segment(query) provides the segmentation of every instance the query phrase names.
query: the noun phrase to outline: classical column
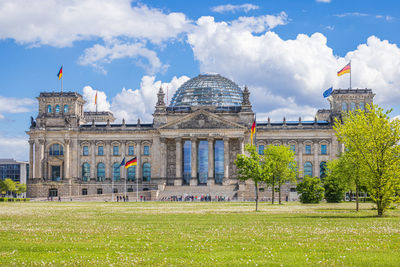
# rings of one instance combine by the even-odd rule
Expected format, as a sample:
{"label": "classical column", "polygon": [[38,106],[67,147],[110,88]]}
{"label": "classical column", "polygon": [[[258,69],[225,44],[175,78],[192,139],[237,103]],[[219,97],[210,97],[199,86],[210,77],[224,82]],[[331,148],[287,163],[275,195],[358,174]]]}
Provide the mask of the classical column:
{"label": "classical column", "polygon": [[29,177],[30,179],[34,177],[33,170],[34,172],[34,144],[34,140],[29,140],[30,149],[29,160]]}
{"label": "classical column", "polygon": [[[93,178],[95,178],[95,170],[97,169],[96,166],[96,148],[95,141],[92,141],[91,144],[91,152],[90,175],[90,179]],[[78,175],[81,176],[82,176],[82,174]]]}
{"label": "classical column", "polygon": [[191,178],[193,179],[197,179],[197,143],[197,138],[191,138],[191,147],[192,145],[191,154]]}
{"label": "classical column", "polygon": [[106,141],[106,148],[105,146],[106,153],[106,160],[105,165],[106,177],[112,179],[111,173],[111,169],[112,169],[110,160],[111,154],[111,150],[110,141]]}
{"label": "classical column", "polygon": [[160,157],[160,168],[161,166],[160,173],[160,177],[161,179],[165,179],[166,178],[167,168],[167,149],[166,138],[160,138],[160,146],[161,150]]}
{"label": "classical column", "polygon": [[239,139],[239,152],[240,154],[244,154],[244,137],[240,138]]}
{"label": "classical column", "polygon": [[208,141],[208,181],[212,183],[214,182],[214,145],[214,140],[213,138],[209,138]]}
{"label": "classical column", "polygon": [[[126,154],[126,141],[122,141],[121,144],[121,163]],[[126,170],[124,166],[121,166],[120,169],[120,174],[121,180],[125,180],[127,177],[127,168]],[[125,162],[130,159],[126,158],[125,157]]]}
{"label": "classical column", "polygon": [[226,137],[223,139],[224,143],[224,178],[225,180],[229,179],[229,167],[230,163],[229,152],[229,138]]}
{"label": "classical column", "polygon": [[64,141],[65,145],[64,162],[65,172],[64,170],[65,177],[62,178],[66,178],[69,179],[71,178],[70,173],[70,139],[65,139]]}
{"label": "classical column", "polygon": [[301,140],[299,140],[298,145],[298,170],[301,175],[304,176],[304,172],[303,155],[303,144]]}
{"label": "classical column", "polygon": [[43,178],[44,177],[43,173],[44,175],[43,165],[44,165],[43,161],[44,157],[44,147],[45,141],[44,139],[40,139],[39,141],[40,145],[39,152],[39,178]]}
{"label": "classical column", "polygon": [[76,154],[76,161],[75,159],[76,165],[76,177],[81,177],[82,175],[81,170],[80,153],[80,141],[77,140],[79,139],[74,139],[73,144],[74,142],[74,150]]}
{"label": "classical column", "polygon": [[138,141],[137,143],[137,147],[135,151],[137,159],[136,172],[136,180],[137,178],[139,182],[140,181],[142,180],[142,173],[141,156],[141,141]]}
{"label": "classical column", "polygon": [[181,138],[177,138],[175,139],[176,145],[176,179],[182,179],[182,162],[183,164],[182,155],[182,140]]}
{"label": "classical column", "polygon": [[315,176],[319,177],[319,145],[318,140],[315,140],[313,144],[314,146],[314,150],[313,169],[313,176]]}

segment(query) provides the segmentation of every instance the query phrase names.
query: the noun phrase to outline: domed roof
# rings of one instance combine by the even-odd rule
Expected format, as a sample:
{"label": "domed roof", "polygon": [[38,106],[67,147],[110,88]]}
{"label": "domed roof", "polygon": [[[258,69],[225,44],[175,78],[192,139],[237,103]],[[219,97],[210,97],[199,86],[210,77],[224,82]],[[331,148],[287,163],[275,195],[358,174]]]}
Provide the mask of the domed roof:
{"label": "domed roof", "polygon": [[179,87],[171,100],[170,107],[206,106],[229,107],[241,106],[243,98],[243,92],[237,84],[230,80],[218,74],[206,74],[200,75],[189,80]]}

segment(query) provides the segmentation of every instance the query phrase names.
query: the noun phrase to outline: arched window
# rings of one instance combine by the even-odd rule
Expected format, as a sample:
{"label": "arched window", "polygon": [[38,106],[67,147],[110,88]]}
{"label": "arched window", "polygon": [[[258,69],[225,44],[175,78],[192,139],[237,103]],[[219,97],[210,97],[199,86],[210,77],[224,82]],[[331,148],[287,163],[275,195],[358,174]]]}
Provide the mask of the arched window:
{"label": "arched window", "polygon": [[325,163],[324,161],[320,163],[320,178],[323,178],[327,176],[326,172],[326,168],[327,166],[326,161]]}
{"label": "arched window", "polygon": [[342,102],[342,111],[347,111],[347,103],[346,102]]}
{"label": "arched window", "polygon": [[105,179],[105,167],[104,163],[99,163],[97,166],[97,181],[104,181]]}
{"label": "arched window", "polygon": [[90,178],[90,164],[86,162],[82,165],[82,180],[84,181],[88,181]]}
{"label": "arched window", "polygon": [[64,113],[68,113],[68,105],[64,105]]}
{"label": "arched window", "polygon": [[113,166],[113,180],[115,181],[119,181],[120,179],[120,163],[114,163]]}
{"label": "arched window", "polygon": [[306,162],[304,165],[304,176],[308,176],[312,177],[313,175],[312,167],[312,163],[310,162]]}
{"label": "arched window", "polygon": [[50,113],[52,112],[52,108],[51,105],[48,105],[47,108],[47,112]]}
{"label": "arched window", "polygon": [[352,101],[350,105],[351,111],[354,111],[356,108],[356,104],[353,102]]}
{"label": "arched window", "polygon": [[60,112],[60,106],[57,104],[55,108],[55,112],[58,113]]}
{"label": "arched window", "polygon": [[63,155],[63,146],[59,144],[54,144],[50,146],[49,151],[49,155],[52,156],[56,156]]}
{"label": "arched window", "polygon": [[150,163],[147,163],[147,162],[143,164],[143,181],[145,181],[149,182],[151,177],[151,168]]}
{"label": "arched window", "polygon": [[127,171],[127,180],[130,181],[135,181],[136,175],[136,166],[132,166],[128,168]]}

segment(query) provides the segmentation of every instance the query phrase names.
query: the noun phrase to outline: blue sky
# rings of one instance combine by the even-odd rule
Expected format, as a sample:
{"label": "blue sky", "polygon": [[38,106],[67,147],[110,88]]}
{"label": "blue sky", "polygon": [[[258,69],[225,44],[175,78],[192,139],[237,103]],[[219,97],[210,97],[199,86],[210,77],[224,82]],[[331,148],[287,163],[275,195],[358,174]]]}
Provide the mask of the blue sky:
{"label": "blue sky", "polygon": [[281,120],[285,115],[287,119],[312,118],[318,108],[329,108],[328,103],[322,96],[322,92],[329,87],[348,88],[348,74],[337,78],[335,73],[351,59],[353,87],[372,88],[376,94],[375,102],[386,108],[393,108],[393,116],[400,115],[400,34],[400,2],[394,0],[380,1],[297,0],[261,1],[154,1],[105,0],[67,1],[46,0],[36,1],[2,0],[0,4],[0,157],[11,157],[21,160],[28,160],[27,130],[30,116],[37,117],[37,97],[41,91],[60,91],[60,83],[55,75],[63,64],[65,91],[79,91],[88,102],[85,109],[94,110],[94,91],[99,90],[99,108],[105,110],[111,110],[119,122],[123,117],[134,122],[138,118],[150,122],[157,91],[160,86],[168,90],[169,101],[177,88],[189,78],[205,72],[217,72],[231,79],[241,86],[249,85],[253,107],[261,121],[270,117],[274,120]]}

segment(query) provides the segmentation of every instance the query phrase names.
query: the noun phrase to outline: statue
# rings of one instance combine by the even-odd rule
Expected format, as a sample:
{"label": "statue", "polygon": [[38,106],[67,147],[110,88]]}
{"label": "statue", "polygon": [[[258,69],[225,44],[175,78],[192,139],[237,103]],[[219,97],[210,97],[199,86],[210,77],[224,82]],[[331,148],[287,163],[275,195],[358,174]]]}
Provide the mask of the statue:
{"label": "statue", "polygon": [[35,128],[36,127],[36,123],[33,117],[31,115],[30,120],[31,118],[31,124],[30,128]]}

